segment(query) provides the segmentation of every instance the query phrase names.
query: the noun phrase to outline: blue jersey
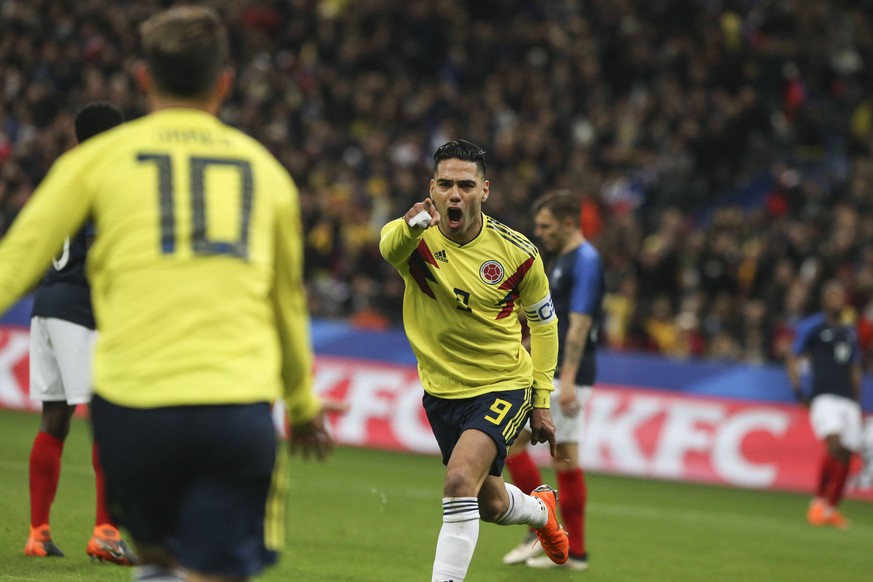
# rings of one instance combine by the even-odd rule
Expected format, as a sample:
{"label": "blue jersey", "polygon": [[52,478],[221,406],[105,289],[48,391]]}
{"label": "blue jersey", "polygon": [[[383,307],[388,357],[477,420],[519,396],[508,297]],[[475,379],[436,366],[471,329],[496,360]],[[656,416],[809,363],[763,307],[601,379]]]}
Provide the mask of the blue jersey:
{"label": "blue jersey", "polygon": [[852,378],[852,368],[859,356],[859,346],[855,329],[850,326],[829,324],[824,313],[817,313],[802,320],[798,325],[792,351],[795,356],[807,355],[809,359],[812,379],[810,396],[814,397],[820,394],[833,394],[855,399]]}
{"label": "blue jersey", "polygon": [[73,237],[65,239],[64,245],[59,254],[52,259],[52,266],[44,277],[34,296],[32,316],[62,319],[92,329],[96,328],[91,302],[90,289],[85,273],[85,264],[88,242],[87,242],[89,227],[85,227]]}
{"label": "blue jersey", "polygon": [[578,369],[576,380],[576,385],[592,386],[596,378],[596,352],[598,331],[602,320],[602,302],[605,291],[605,285],[601,260],[598,252],[592,244],[586,241],[575,249],[558,257],[549,275],[549,284],[559,328],[559,341],[558,370],[563,360],[563,351],[564,339],[568,330],[570,313],[586,314],[591,317],[592,323],[585,346],[583,357]]}

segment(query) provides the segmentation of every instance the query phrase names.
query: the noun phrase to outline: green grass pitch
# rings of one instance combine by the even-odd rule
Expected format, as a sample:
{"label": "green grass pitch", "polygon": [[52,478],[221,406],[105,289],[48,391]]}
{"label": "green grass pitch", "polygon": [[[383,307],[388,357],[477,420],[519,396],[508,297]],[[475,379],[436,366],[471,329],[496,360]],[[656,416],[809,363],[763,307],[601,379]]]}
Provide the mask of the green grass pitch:
{"label": "green grass pitch", "polygon": [[[482,524],[477,550],[467,577],[468,582],[583,579],[594,581],[774,581],[865,580],[873,570],[873,503],[845,502],[844,510],[852,525],[849,530],[816,529],[804,522],[808,496],[626,478],[592,474],[587,476],[589,495],[587,522],[590,568],[587,572],[536,571],[520,566],[502,566],[500,557],[523,536],[523,528]],[[265,581],[428,581],[440,522],[442,466],[434,457],[340,447],[327,463],[292,461],[287,546],[279,564],[257,579]],[[113,565],[91,564],[84,551],[92,527],[94,499],[88,425],[76,419],[64,451],[60,486],[51,517],[55,540],[68,556],[61,559],[37,559],[21,554],[28,528],[27,459],[39,418],[32,414],[0,411],[0,581],[129,581],[129,570]],[[548,470],[544,478],[554,481]]]}

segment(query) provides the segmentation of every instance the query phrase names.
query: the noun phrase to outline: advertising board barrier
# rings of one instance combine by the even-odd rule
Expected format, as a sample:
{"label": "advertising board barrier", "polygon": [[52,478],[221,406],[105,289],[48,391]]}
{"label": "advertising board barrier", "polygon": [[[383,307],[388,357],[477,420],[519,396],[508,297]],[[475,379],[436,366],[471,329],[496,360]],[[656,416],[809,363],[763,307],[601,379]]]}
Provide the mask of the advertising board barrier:
{"label": "advertising board barrier", "polygon": [[[683,480],[745,487],[811,492],[824,448],[811,431],[806,411],[792,402],[784,372],[779,366],[750,366],[738,364],[677,362],[653,356],[604,353],[599,359],[600,379],[585,410],[585,428],[580,443],[580,461],[585,470],[650,478]],[[316,351],[315,386],[321,395],[349,403],[349,412],[331,417],[331,427],[338,444],[431,454],[438,452],[421,404],[422,389],[412,355],[402,331],[380,332],[363,331],[333,322],[313,322],[313,339]],[[21,308],[18,320],[0,322],[0,408],[39,411],[39,404],[28,399],[28,362],[29,332],[21,315],[30,311]],[[871,463],[855,466],[848,496],[873,501],[873,418],[870,414],[873,383],[866,377],[863,404],[867,415],[865,427],[866,454]],[[536,461],[546,465],[549,455],[545,446],[531,447]],[[284,417],[277,406],[276,419]]]}

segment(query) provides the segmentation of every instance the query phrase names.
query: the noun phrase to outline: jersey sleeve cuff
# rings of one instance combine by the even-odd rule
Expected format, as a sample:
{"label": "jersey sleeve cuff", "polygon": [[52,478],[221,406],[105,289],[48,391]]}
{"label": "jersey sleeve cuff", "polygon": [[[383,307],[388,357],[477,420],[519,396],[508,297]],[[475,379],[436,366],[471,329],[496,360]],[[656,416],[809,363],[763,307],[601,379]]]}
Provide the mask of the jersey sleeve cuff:
{"label": "jersey sleeve cuff", "polygon": [[533,388],[533,396],[532,400],[533,408],[546,409],[550,409],[550,390]]}
{"label": "jersey sleeve cuff", "polygon": [[314,418],[322,408],[322,404],[321,400],[313,395],[307,398],[302,402],[295,402],[287,401],[285,402],[288,413],[290,425],[294,425],[306,422]]}

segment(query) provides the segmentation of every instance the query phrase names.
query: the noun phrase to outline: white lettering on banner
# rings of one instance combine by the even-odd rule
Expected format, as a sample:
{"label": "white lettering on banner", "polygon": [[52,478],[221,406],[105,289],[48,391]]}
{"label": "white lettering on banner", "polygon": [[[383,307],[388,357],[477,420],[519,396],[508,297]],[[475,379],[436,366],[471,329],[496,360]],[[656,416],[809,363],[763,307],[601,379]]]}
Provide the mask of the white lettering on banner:
{"label": "white lettering on banner", "polygon": [[343,442],[362,445],[367,443],[368,431],[368,423],[375,419],[388,420],[391,416],[396,393],[400,390],[403,384],[404,373],[386,369],[370,371],[365,369],[351,372],[346,400],[350,407],[349,411],[341,416],[335,426],[337,438]]}
{"label": "white lettering on banner", "polygon": [[[586,409],[585,433],[580,442],[580,462],[588,469],[613,473],[703,481],[749,487],[766,487],[791,490],[807,490],[814,463],[796,459],[796,450],[817,452],[819,446],[807,425],[806,414],[791,407],[760,405],[722,399],[676,395],[658,391],[605,386],[595,389]],[[337,443],[436,454],[438,449],[421,407],[422,389],[413,367],[402,367],[328,357],[318,358],[315,370],[315,385],[318,392],[327,397],[343,400],[351,407],[347,414],[331,415],[331,424]],[[545,466],[550,462],[547,447],[535,446],[529,450],[538,463]],[[863,495],[872,500],[873,496],[867,489]]]}
{"label": "white lettering on banner", "polygon": [[722,423],[716,435],[712,453],[713,466],[718,475],[726,481],[733,484],[750,487],[768,487],[774,484],[777,472],[776,466],[772,464],[756,464],[749,461],[743,456],[741,449],[742,441],[748,434],[757,430],[765,430],[778,437],[784,435],[790,423],[789,415],[776,409],[770,408],[737,412]]}
{"label": "white lettering on banner", "polygon": [[6,331],[9,340],[0,349],[0,407],[6,407],[16,409],[22,409],[29,408],[28,393],[28,387],[20,384],[14,369],[18,365],[29,355],[29,331]]}
{"label": "white lettering on banner", "polygon": [[713,427],[724,415],[724,407],[716,404],[682,401],[670,403],[666,410],[666,419],[658,437],[657,446],[652,465],[652,474],[659,477],[680,478],[685,472],[685,455],[689,452],[705,453],[710,449]]}
{"label": "white lettering on banner", "polygon": [[406,447],[416,452],[439,454],[439,447],[428,423],[420,421],[422,408],[422,400],[423,388],[417,379],[408,383],[405,389],[398,395],[395,413],[392,424],[392,428],[398,440]]}
{"label": "white lettering on banner", "polygon": [[[591,468],[632,474],[681,479],[689,475],[689,467],[686,455],[692,452],[702,454],[708,459],[714,477],[731,484],[752,487],[769,487],[775,484],[778,466],[774,463],[754,463],[743,455],[742,446],[744,439],[754,431],[766,431],[778,438],[784,436],[790,424],[789,416],[778,409],[758,409],[730,412],[725,404],[706,402],[694,402],[688,399],[661,398],[633,393],[595,391],[589,402],[586,429],[580,446],[580,463]],[[654,440],[645,439],[636,433],[648,422],[654,433]],[[655,446],[650,458],[642,448],[647,441]]]}
{"label": "white lettering on banner", "polygon": [[[619,393],[605,393],[595,391],[588,405],[587,430],[580,447],[580,460],[583,465],[594,469],[612,467],[628,473],[643,475],[647,473],[647,461],[635,432],[643,423],[657,416],[663,409],[662,399],[643,396],[636,396],[629,401],[620,397]],[[623,402],[628,402],[627,408],[621,412],[616,411]],[[609,451],[609,459],[602,456],[605,450]]]}

